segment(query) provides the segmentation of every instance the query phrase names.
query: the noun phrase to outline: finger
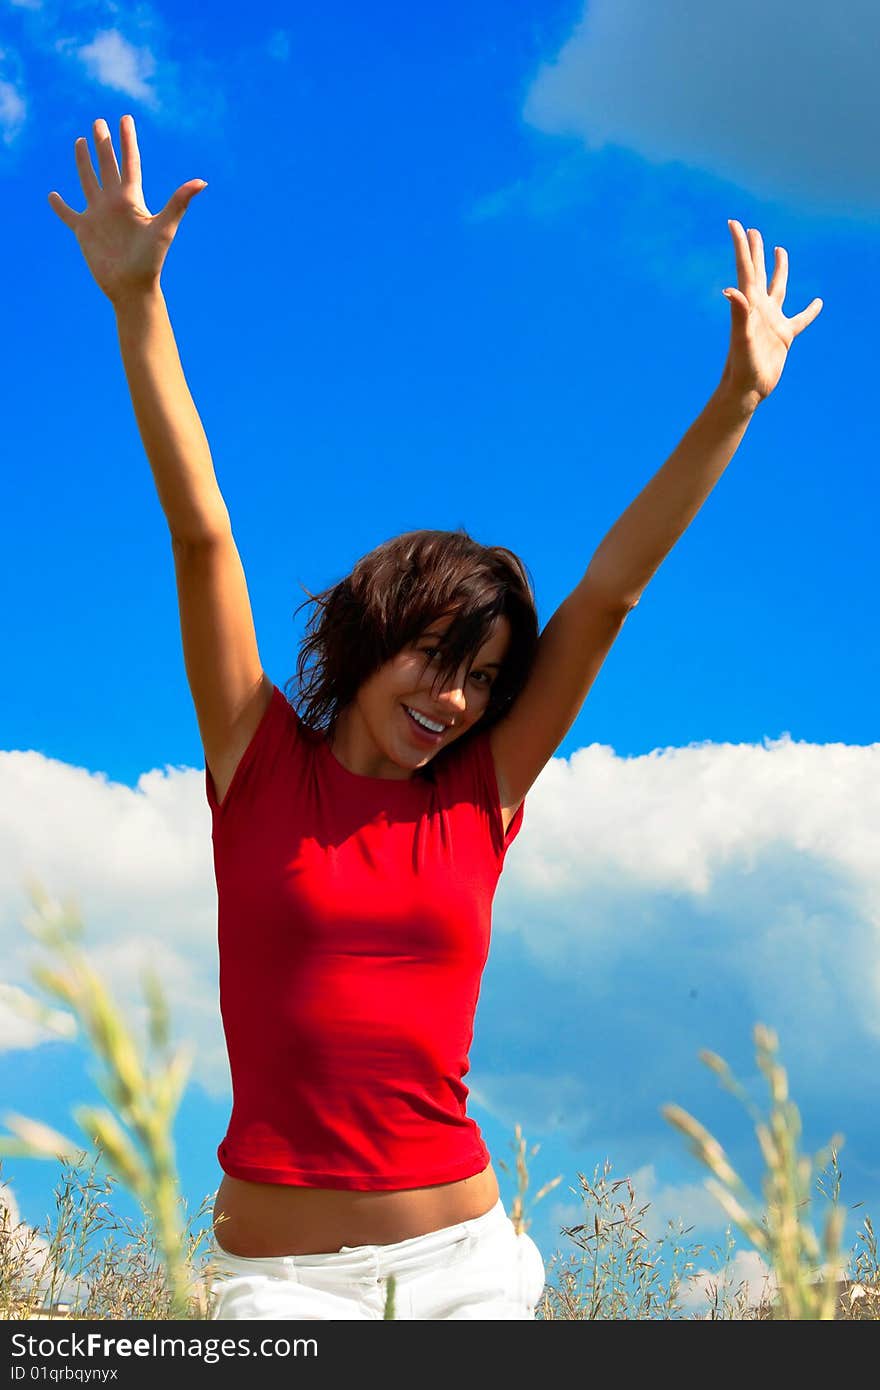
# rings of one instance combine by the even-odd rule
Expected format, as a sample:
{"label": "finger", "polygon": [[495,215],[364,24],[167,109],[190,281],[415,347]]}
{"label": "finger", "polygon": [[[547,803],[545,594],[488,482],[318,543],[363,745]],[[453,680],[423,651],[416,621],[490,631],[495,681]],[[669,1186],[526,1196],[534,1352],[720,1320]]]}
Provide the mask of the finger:
{"label": "finger", "polygon": [[93,123],[93,135],[98,156],[102,185],[105,189],[121,182],[120,174],[107,122],[100,117]]}
{"label": "finger", "polygon": [[732,313],[733,321],[741,326],[747,323],[751,310],[748,300],[740,291],[730,288],[726,288],[722,292],[732,306]]}
{"label": "finger", "polygon": [[741,223],[735,220],[728,220],[728,225],[732,235],[734,242],[739,290],[747,297],[753,286],[754,278],[754,269],[750,250],[747,238]]}
{"label": "finger", "polygon": [[787,287],[788,271],[788,258],[787,251],[782,247],[775,247],[775,268],[769,289],[769,296],[781,307],[784,301]]}
{"label": "finger", "polygon": [[79,137],[75,143],[75,154],[78,171],[82,187],[88,204],[101,192],[100,185],[93,167],[88,142],[86,137]]}
{"label": "finger", "polygon": [[137,140],[134,118],[130,115],[124,115],[120,122],[120,143],[122,163],[121,175],[123,184],[140,190],[142,176],[139,150]]}
{"label": "finger", "polygon": [[53,191],[48,194],[48,200],[53,210],[66,225],[74,229],[80,215],[67,205],[57,192]]}
{"label": "finger", "polygon": [[165,207],[156,217],[154,221],[160,229],[174,236],[193,198],[207,187],[207,183],[202,180],[191,180],[180,186],[171,197]]}
{"label": "finger", "polygon": [[801,313],[788,320],[795,337],[814,321],[823,308],[823,302],[821,298],[815,298]]}
{"label": "finger", "polygon": [[763,242],[760,232],[756,228],[748,229],[749,245],[755,272],[755,283],[758,290],[766,295],[767,289],[767,281]]}

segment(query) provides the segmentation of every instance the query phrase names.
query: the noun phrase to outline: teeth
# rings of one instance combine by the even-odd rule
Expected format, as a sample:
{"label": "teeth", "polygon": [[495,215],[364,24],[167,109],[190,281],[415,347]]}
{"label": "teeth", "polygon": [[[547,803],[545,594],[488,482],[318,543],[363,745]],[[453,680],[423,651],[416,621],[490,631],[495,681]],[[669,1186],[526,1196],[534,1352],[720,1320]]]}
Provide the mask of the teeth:
{"label": "teeth", "polygon": [[446,725],[441,724],[437,724],[431,721],[416,711],[406,707],[408,711],[415,720],[432,732],[439,733],[443,731]]}

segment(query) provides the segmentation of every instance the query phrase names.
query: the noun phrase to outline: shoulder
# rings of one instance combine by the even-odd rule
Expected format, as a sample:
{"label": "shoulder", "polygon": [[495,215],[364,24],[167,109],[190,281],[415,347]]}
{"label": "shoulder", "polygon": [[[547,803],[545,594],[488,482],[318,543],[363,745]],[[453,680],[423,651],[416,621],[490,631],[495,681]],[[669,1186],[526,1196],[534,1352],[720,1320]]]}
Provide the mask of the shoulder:
{"label": "shoulder", "polygon": [[497,851],[502,855],[517,833],[522,820],[523,797],[516,801],[510,799],[499,775],[492,737],[493,729],[483,730],[478,726],[461,738],[460,746],[451,745],[437,769],[439,782],[446,787],[448,796],[462,797],[480,808],[490,822]]}
{"label": "shoulder", "polygon": [[489,731],[487,738],[489,752],[491,757],[500,807],[504,833],[506,837],[510,826],[524,802],[524,795],[517,798],[511,796],[500,764],[496,732],[498,725]]}
{"label": "shoulder", "polygon": [[230,800],[242,802],[246,782],[255,793],[257,781],[265,778],[272,768],[296,758],[305,730],[294,708],[282,690],[267,676],[236,725],[235,736],[226,748],[205,758],[208,800],[214,813],[225,811]]}

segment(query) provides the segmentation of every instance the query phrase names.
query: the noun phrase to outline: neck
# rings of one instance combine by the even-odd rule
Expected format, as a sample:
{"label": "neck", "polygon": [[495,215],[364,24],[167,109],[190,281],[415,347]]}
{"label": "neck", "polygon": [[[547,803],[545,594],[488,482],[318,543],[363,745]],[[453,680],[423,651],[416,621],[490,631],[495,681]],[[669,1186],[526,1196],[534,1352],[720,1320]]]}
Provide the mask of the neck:
{"label": "neck", "polygon": [[355,707],[349,707],[339,715],[328,735],[328,744],[334,756],[350,772],[356,775],[387,780],[410,780],[419,770],[402,767],[388,758],[378,747],[362,717]]}

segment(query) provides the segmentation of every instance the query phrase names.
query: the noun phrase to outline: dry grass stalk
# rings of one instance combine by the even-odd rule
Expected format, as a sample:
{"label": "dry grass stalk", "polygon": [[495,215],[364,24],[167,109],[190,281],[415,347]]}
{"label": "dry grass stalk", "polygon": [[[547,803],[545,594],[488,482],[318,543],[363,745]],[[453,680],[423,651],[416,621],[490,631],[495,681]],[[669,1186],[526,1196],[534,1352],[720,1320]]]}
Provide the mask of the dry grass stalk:
{"label": "dry grass stalk", "polygon": [[[157,980],[147,973],[144,989],[149,1011],[149,1045],[155,1059],[151,1065],[103,983],[78,945],[84,929],[73,905],[52,903],[37,882],[28,885],[37,912],[24,922],[31,935],[54,956],[56,964],[37,963],[31,975],[42,990],[66,1007],[83,1031],[104,1069],[98,1083],[111,1108],[78,1106],[73,1118],[96,1151],[149,1214],[169,1284],[174,1315],[188,1317],[193,1292],[184,1249],[184,1229],[180,1214],[181,1201],[171,1132],[191,1063],[191,1051],[186,1045],[170,1051],[168,1015]],[[8,1113],[4,1117],[13,1137],[0,1140],[0,1154],[77,1161],[82,1147],[35,1120]]]}
{"label": "dry grass stalk", "polygon": [[[98,1175],[99,1155],[80,1151],[78,1165],[63,1164],[61,1179],[54,1191],[56,1213],[54,1223],[48,1217],[42,1229],[11,1223],[8,1210],[0,1207],[0,1319],[48,1316],[48,1310],[65,1309],[67,1317],[91,1319],[170,1319],[177,1316],[150,1220],[144,1218],[139,1227],[114,1213],[109,1200],[117,1183],[115,1177]],[[187,1318],[205,1318],[207,1305],[204,1263],[199,1269],[196,1264],[207,1233],[198,1227],[209,1211],[214,1196],[208,1196],[186,1226],[184,1260],[192,1272],[193,1291]]]}
{"label": "dry grass stalk", "polygon": [[[525,1199],[529,1184],[528,1157],[534,1157],[540,1150],[540,1144],[534,1144],[529,1152],[519,1123],[515,1127],[515,1138],[510,1147],[514,1148],[517,1180],[517,1192],[513,1198],[509,1215],[517,1233],[527,1232],[531,1222],[531,1217],[525,1217]],[[558,1175],[539,1189],[533,1200],[533,1204],[537,1204],[541,1200],[562,1181],[562,1175]],[[498,1160],[498,1165],[504,1172],[509,1172],[509,1168],[505,1160]]]}
{"label": "dry grass stalk", "polygon": [[754,1247],[767,1257],[778,1285],[779,1315],[784,1318],[829,1320],[835,1317],[841,1240],[846,1216],[834,1197],[827,1216],[822,1247],[803,1213],[810,1203],[812,1180],[816,1169],[824,1170],[830,1154],[835,1165],[842,1138],[836,1135],[828,1148],[812,1160],[798,1151],[801,1128],[800,1113],[789,1097],[787,1074],[777,1060],[778,1039],[773,1031],[759,1024],[753,1029],[758,1064],[767,1080],[771,1103],[769,1117],[765,1119],[756,1110],[725,1062],[714,1053],[701,1052],[701,1059],[719,1076],[723,1085],[745,1103],[751,1114],[766,1167],[763,1185],[765,1204],[764,1211],[729,1162],[717,1140],[694,1118],[675,1104],[662,1107],[665,1118],[687,1137],[691,1150],[714,1174],[705,1184]]}
{"label": "dry grass stalk", "polygon": [[[561,1229],[576,1248],[567,1258],[557,1250],[548,1263],[548,1283],[537,1311],[539,1319],[597,1320],[676,1319],[749,1320],[778,1316],[767,1287],[756,1304],[744,1280],[735,1287],[731,1277],[735,1247],[728,1227],[724,1252],[713,1248],[699,1281],[707,1290],[701,1307],[695,1307],[697,1268],[707,1262],[701,1245],[684,1243],[688,1230],[669,1221],[665,1237],[651,1241],[645,1228],[651,1205],[637,1202],[631,1179],[613,1179],[608,1161],[590,1180],[580,1174],[580,1195],[586,1208],[582,1223]],[[21,1226],[10,1232],[0,1215],[0,1318],[32,1317],[61,1298],[69,1302],[69,1317],[159,1319],[176,1317],[150,1220],[138,1226],[114,1216],[109,1201],[116,1179],[95,1177],[96,1155],[82,1177],[67,1168],[56,1192],[57,1222],[40,1232]],[[838,1316],[845,1319],[880,1318],[877,1247],[871,1220],[866,1217],[852,1253],[846,1283],[842,1288]],[[215,1193],[207,1195],[188,1227],[185,1256],[196,1292],[187,1317],[207,1318],[211,1304],[210,1261],[198,1263],[202,1243],[210,1239],[210,1227],[198,1229],[199,1221],[209,1221]],[[395,1318],[393,1284],[389,1278],[385,1317]]]}
{"label": "dry grass stalk", "polygon": [[600,1169],[597,1164],[591,1179],[579,1172],[579,1190],[569,1189],[584,1202],[585,1210],[582,1222],[560,1228],[580,1253],[563,1256],[558,1250],[550,1260],[548,1272],[555,1276],[544,1292],[539,1312],[542,1319],[584,1320],[667,1319],[683,1314],[679,1296],[682,1284],[693,1274],[702,1246],[685,1246],[681,1239],[689,1232],[680,1224],[668,1223],[666,1236],[652,1241],[643,1227],[650,1204],[638,1204],[631,1178],[614,1179],[609,1159]]}
{"label": "dry grass stalk", "polygon": [[[70,1036],[78,1020],[107,1073],[99,1084],[113,1109],[77,1108],[74,1117],[95,1145],[84,1181],[77,1175],[90,1153],[37,1121],[18,1116],[6,1117],[14,1136],[0,1143],[0,1153],[59,1158],[66,1167],[56,1196],[57,1222],[44,1233],[10,1221],[7,1207],[0,1201],[0,1317],[32,1317],[68,1298],[70,1316],[89,1318],[208,1318],[213,1302],[210,1258],[197,1266],[197,1257],[212,1228],[195,1229],[210,1212],[216,1194],[208,1194],[190,1223],[183,1224],[171,1129],[188,1073],[189,1058],[182,1048],[170,1055],[168,1014],[157,982],[149,975],[144,985],[149,1009],[150,1047],[160,1057],[151,1068],[104,985],[76,945],[83,929],[72,909],[57,910],[36,885],[31,892],[43,915],[28,929],[61,962],[56,969],[40,966],[33,973],[43,989],[73,1012],[59,1012],[28,998],[23,1008],[62,1036]],[[682,1244],[690,1228],[668,1222],[666,1236],[652,1242],[644,1229],[649,1204],[638,1205],[631,1179],[612,1179],[609,1161],[589,1179],[578,1174],[585,1220],[561,1230],[576,1246],[567,1259],[557,1250],[548,1264],[548,1282],[536,1313],[540,1319],[600,1319],[822,1317],[834,1316],[835,1298],[843,1291],[837,1315],[850,1318],[880,1318],[880,1275],[876,1237],[870,1218],[865,1217],[842,1289],[836,1278],[843,1219],[839,1206],[838,1142],[830,1148],[830,1190],[818,1184],[833,1206],[825,1230],[824,1261],[816,1275],[819,1242],[800,1214],[808,1199],[812,1164],[796,1151],[801,1119],[788,1097],[786,1074],[775,1060],[776,1038],[768,1029],[754,1030],[760,1063],[770,1086],[772,1110],[765,1122],[717,1055],[703,1052],[702,1059],[750,1109],[768,1170],[764,1185],[768,1211],[762,1215],[716,1139],[680,1107],[663,1109],[713,1174],[710,1183],[726,1210],[758,1249],[768,1255],[781,1292],[775,1308],[766,1293],[755,1307],[743,1283],[731,1295],[729,1274],[734,1248],[728,1227],[726,1252],[710,1252],[721,1273],[709,1277],[708,1312],[688,1311],[701,1245]],[[541,1146],[528,1147],[518,1124],[514,1144],[517,1189],[510,1215],[517,1232],[527,1231],[528,1160]],[[145,1216],[140,1228],[114,1217],[106,1200],[118,1180],[133,1193]],[[395,1318],[395,1280],[388,1278],[384,1318]],[[118,1173],[98,1180],[94,1170],[100,1158]],[[536,1204],[561,1182],[559,1175],[535,1193]],[[112,1237],[120,1231],[127,1240],[122,1246]]]}

